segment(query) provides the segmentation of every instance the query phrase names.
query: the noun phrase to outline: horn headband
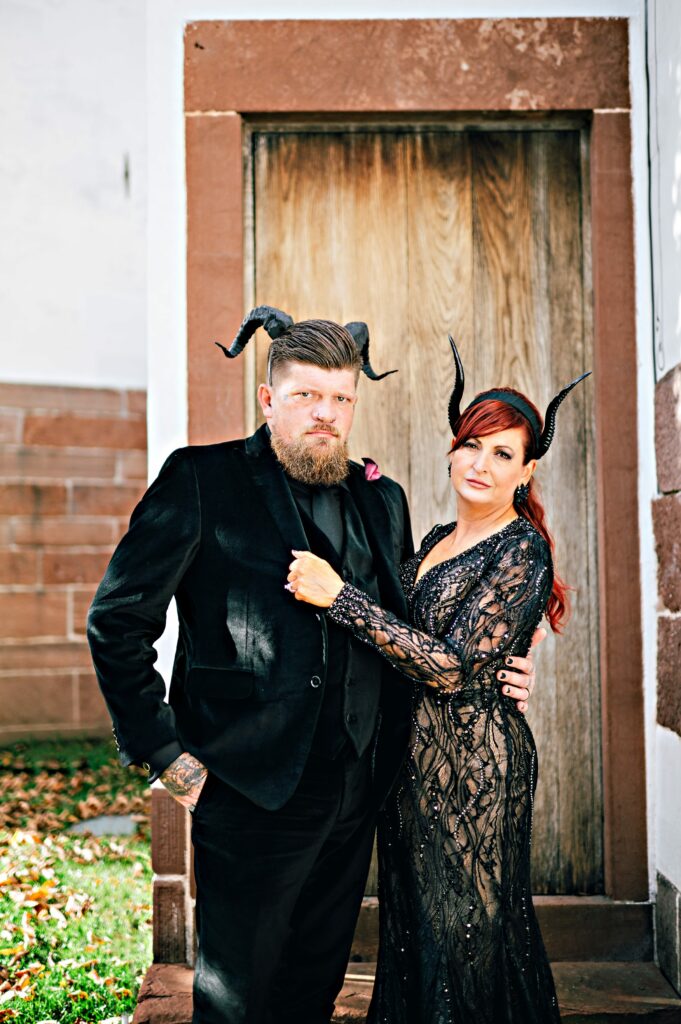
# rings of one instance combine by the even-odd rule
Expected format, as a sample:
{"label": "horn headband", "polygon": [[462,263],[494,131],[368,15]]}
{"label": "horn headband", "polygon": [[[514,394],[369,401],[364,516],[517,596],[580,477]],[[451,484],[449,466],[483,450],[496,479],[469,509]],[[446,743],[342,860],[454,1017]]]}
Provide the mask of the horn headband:
{"label": "horn headband", "polygon": [[[263,327],[273,341],[294,325],[293,317],[274,307],[263,305],[251,310],[244,319],[229,349],[220,343],[215,342],[227,358],[234,358],[240,354],[258,328]],[[377,375],[371,366],[369,358],[369,331],[365,322],[350,322],[344,326],[352,338],[362,358],[362,370],[370,380],[380,380],[397,371],[393,370]]]}
{"label": "horn headband", "polygon": [[[521,396],[497,389],[489,390],[480,394],[468,405],[467,410],[486,400],[497,400],[511,406],[521,413],[529,423],[534,441],[532,458],[541,459],[549,449],[555,434],[557,410],[572,389],[590,374],[590,370],[574,380],[565,387],[552,399],[547,408],[543,431],[535,411]],[[450,334],[449,339],[455,363],[455,382],[450,398],[448,410],[449,421],[452,433],[456,433],[455,426],[460,416],[460,406],[463,395],[465,378],[461,358]]]}

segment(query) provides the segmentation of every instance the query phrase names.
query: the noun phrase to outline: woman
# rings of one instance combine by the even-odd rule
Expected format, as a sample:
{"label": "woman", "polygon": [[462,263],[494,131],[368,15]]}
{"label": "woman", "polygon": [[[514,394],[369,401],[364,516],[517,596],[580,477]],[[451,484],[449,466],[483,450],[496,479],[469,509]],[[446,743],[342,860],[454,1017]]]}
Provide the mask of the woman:
{"label": "woman", "polygon": [[336,575],[329,565],[309,553],[297,552],[288,579],[296,598],[328,609],[329,616],[385,656],[403,674],[416,682],[411,749],[379,826],[381,940],[370,1020],[378,1024],[546,1024],[560,1019],[552,976],[532,905],[530,875],[532,801],[537,779],[536,751],[531,731],[515,702],[498,694],[494,675],[508,655],[526,654],[535,628],[544,613],[557,632],[566,613],[566,587],[552,572],[552,542],[532,480],[536,465],[552,443],[557,407],[578,380],[563,390],[548,406],[545,429],[535,405],[515,390],[500,389],[479,394],[460,416],[464,372],[451,337],[457,372],[448,414],[454,438],[449,457],[451,481],[457,496],[458,522],[433,527],[415,556],[402,566],[401,576],[410,607],[410,624],[404,623]]}

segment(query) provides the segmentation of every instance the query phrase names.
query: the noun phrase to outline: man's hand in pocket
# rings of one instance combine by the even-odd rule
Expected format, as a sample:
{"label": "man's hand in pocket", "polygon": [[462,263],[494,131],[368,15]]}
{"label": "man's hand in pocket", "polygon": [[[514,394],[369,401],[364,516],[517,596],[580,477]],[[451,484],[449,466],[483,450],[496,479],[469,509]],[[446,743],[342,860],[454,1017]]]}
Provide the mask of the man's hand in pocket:
{"label": "man's hand in pocket", "polygon": [[189,753],[185,752],[175,759],[160,776],[160,780],[171,795],[180,803],[191,811],[194,810],[208,773],[207,769],[199,760]]}

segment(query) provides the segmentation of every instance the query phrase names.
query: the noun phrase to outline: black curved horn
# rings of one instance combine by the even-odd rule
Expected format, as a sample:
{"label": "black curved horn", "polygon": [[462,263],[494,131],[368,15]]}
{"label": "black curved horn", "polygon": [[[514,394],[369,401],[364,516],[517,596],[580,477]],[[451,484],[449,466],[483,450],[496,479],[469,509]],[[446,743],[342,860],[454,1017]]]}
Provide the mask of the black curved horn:
{"label": "black curved horn", "polygon": [[553,398],[547,407],[544,424],[544,428],[538,443],[536,458],[540,458],[544,456],[548,450],[553,440],[556,426],[556,415],[559,407],[567,396],[575,386],[591,374],[591,370],[580,376],[565,387]]}
{"label": "black curved horn", "polygon": [[454,386],[450,397],[448,409],[448,416],[451,430],[454,435],[454,426],[458,419],[460,414],[460,406],[463,395],[465,382],[465,377],[462,362],[456,346],[450,334],[448,337],[454,358],[456,373]]}
{"label": "black curved horn", "polygon": [[289,315],[274,307],[263,305],[251,310],[242,322],[229,350],[219,342],[214,342],[223,352],[227,358],[233,358],[239,355],[255,332],[259,327],[263,327],[272,340],[278,337],[288,328],[293,325],[294,321]]}
{"label": "black curved horn", "polygon": [[363,360],[362,370],[369,379],[377,381],[382,379],[393,373],[398,372],[397,370],[388,371],[377,375],[371,366],[369,359],[369,333],[367,324],[363,322],[351,322],[344,325],[353,338]]}

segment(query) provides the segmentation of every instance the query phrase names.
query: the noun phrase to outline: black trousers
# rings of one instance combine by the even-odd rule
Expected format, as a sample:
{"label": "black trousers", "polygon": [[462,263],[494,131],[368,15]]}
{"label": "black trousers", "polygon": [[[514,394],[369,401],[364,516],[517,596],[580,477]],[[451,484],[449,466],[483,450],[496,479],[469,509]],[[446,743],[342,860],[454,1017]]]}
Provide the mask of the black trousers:
{"label": "black trousers", "polygon": [[328,1024],[343,981],[370,863],[376,814],[370,783],[370,759],[367,753],[360,760],[344,756],[333,762],[312,756],[296,791],[285,807],[273,812],[258,807],[210,773],[192,817],[198,939],[198,956],[194,975],[194,1024]]}

